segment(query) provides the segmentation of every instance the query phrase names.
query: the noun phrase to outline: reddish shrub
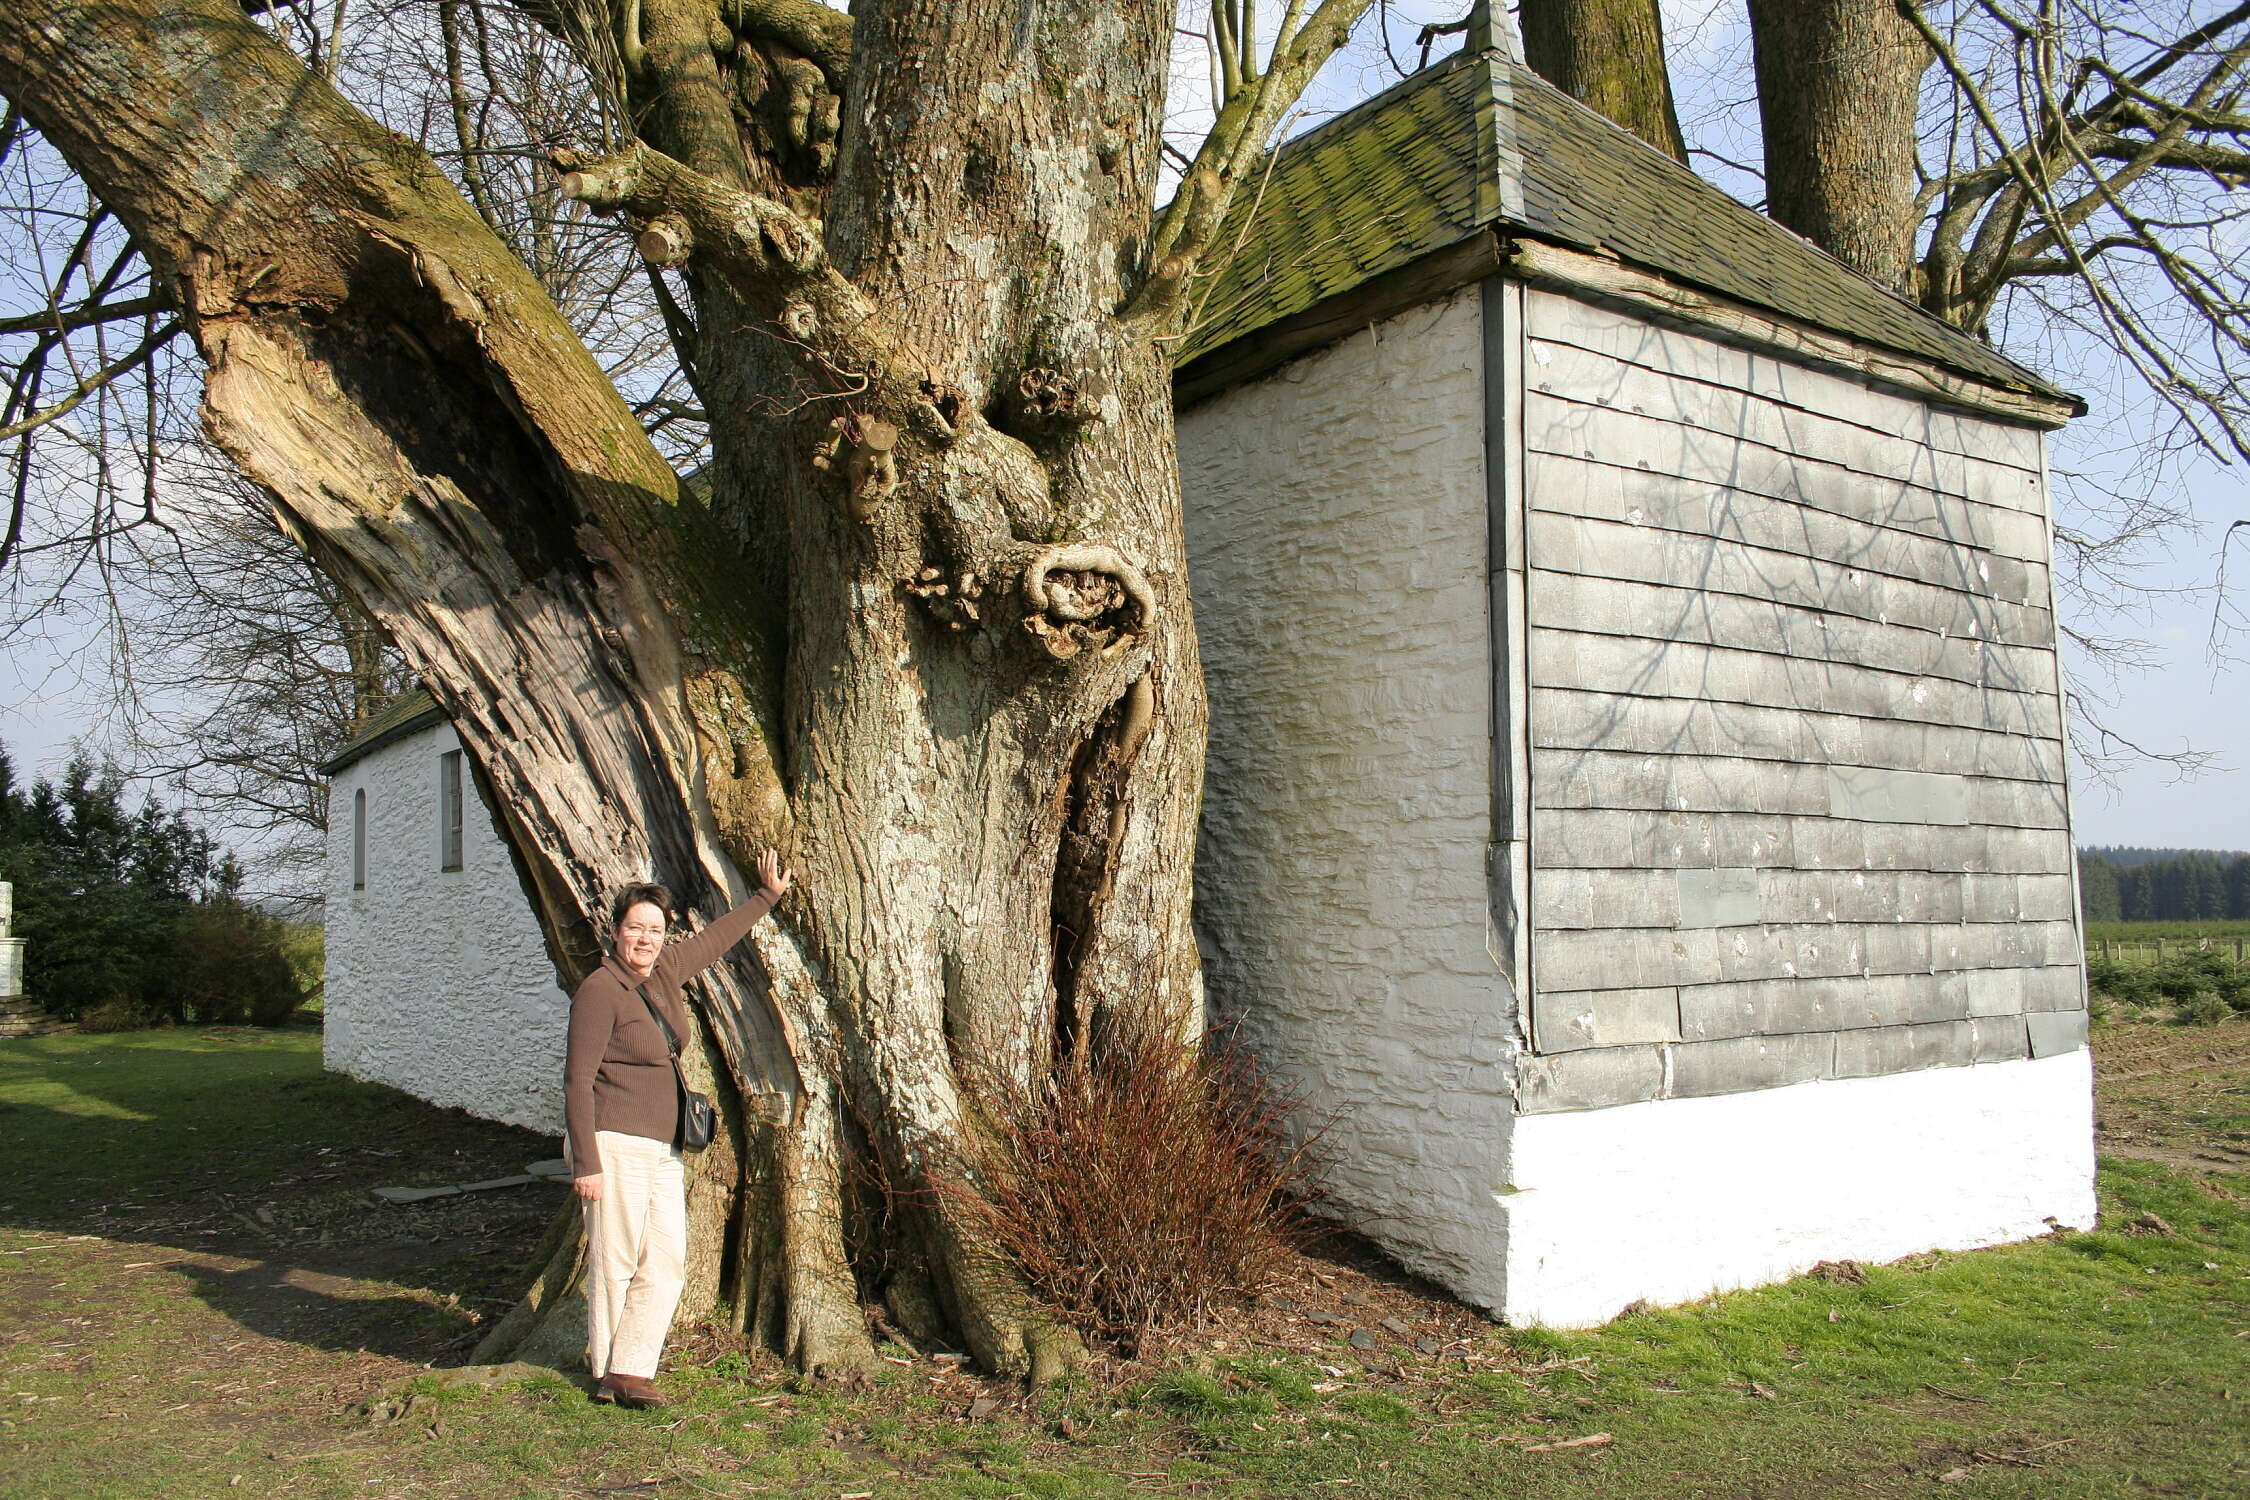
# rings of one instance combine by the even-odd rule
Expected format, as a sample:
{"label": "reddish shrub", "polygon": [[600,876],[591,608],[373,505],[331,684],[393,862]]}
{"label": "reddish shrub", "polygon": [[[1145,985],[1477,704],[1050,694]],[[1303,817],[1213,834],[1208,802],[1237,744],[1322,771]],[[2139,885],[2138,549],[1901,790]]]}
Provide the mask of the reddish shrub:
{"label": "reddish shrub", "polygon": [[1293,1141],[1285,1126],[1299,1100],[1274,1090],[1231,1036],[1219,1033],[1190,1048],[1152,1027],[1112,1027],[1032,1091],[987,1080],[973,1091],[979,1119],[966,1163],[976,1183],[940,1186],[970,1210],[1038,1292],[1088,1332],[1134,1340],[1156,1328],[1197,1322],[1222,1293],[1256,1291],[1274,1275],[1289,1244],[1311,1233],[1310,1212],[1317,1200],[1317,1132]]}

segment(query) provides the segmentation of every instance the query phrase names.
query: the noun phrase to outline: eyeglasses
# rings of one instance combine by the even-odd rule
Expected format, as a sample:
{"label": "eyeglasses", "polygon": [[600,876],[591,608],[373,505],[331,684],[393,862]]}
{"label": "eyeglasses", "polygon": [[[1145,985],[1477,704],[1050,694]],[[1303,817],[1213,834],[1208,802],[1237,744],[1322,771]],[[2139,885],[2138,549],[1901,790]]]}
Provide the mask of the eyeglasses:
{"label": "eyeglasses", "polygon": [[663,937],[668,929],[663,925],[639,924],[625,924],[616,929],[620,935],[648,936]]}

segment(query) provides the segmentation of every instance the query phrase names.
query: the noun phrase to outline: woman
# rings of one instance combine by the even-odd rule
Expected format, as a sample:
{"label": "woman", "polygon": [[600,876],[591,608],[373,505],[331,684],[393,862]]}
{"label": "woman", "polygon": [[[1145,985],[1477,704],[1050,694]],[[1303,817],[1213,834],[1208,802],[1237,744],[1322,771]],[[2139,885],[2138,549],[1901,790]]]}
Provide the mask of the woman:
{"label": "woman", "polygon": [[694,935],[665,948],[671,894],[660,884],[627,885],[612,903],[613,950],[572,996],[565,1070],[566,1147],[588,1234],[588,1363],[597,1383],[593,1399],[641,1408],[668,1404],[652,1380],[683,1284],[686,1232],[683,1159],[678,1144],[682,1102],[664,1026],[685,1046],[693,1035],[680,984],[722,958],[787,891],[792,878],[771,849],[756,859],[759,893]]}

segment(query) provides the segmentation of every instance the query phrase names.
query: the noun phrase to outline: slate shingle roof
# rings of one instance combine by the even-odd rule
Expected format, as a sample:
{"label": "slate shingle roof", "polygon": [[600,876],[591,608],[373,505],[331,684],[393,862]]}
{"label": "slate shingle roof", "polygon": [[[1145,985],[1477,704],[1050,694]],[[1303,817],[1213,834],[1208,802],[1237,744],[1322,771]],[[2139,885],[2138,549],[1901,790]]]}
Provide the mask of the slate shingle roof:
{"label": "slate shingle roof", "polygon": [[331,776],[383,745],[447,720],[423,688],[416,687],[400,695],[365,724],[328,760],[316,768],[321,775]]}
{"label": "slate shingle roof", "polygon": [[1180,366],[1425,255],[1491,230],[1607,254],[1660,275],[2009,389],[2069,400],[2028,369],[1873,283],[1568,96],[1499,51],[1458,54],[1282,146],[1262,181],[1248,184],[1216,243],[1242,247],[1213,280],[1195,289],[1202,316],[1180,353]]}

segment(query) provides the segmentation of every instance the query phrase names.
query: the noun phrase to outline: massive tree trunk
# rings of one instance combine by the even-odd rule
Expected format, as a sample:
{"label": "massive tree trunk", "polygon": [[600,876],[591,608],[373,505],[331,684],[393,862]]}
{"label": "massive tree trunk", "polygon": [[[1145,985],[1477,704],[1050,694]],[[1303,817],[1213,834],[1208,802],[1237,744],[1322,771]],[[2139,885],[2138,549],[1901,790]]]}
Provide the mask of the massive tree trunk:
{"label": "massive tree trunk", "polygon": [[1920,81],[1933,60],[1927,45],[1894,0],[1750,0],[1769,213],[1873,280],[1904,293],[1910,287],[1919,217],[1915,203]]}
{"label": "massive tree trunk", "polygon": [[1562,90],[1684,164],[1688,159],[1664,58],[1662,24],[1657,0],[1524,0],[1518,13],[1527,64]]}
{"label": "massive tree trunk", "polygon": [[[737,1323],[810,1369],[866,1364],[869,1302],[913,1333],[959,1340],[991,1369],[1049,1373],[1074,1347],[935,1184],[962,1177],[969,1085],[1026,1082],[1118,1015],[1194,1033],[1202,1000],[1188,901],[1206,716],[1186,579],[1166,355],[1200,248],[1262,137],[1365,4],[1330,0],[1228,111],[1175,210],[1152,223],[1170,4],[862,2],[855,23],[806,0],[666,0],[533,10],[621,88],[637,138],[601,160],[563,160],[565,192],[628,220],[653,262],[682,269],[693,306],[674,333],[715,426],[708,501],[686,493],[534,278],[418,149],[368,120],[227,0],[19,0],[0,21],[0,89],[80,172],[167,280],[209,365],[204,421],[322,568],[385,628],[459,727],[570,985],[598,959],[605,894],[653,875],[705,918],[741,896],[751,853],[778,844],[800,877],[792,897],[698,993],[728,1130],[693,1174],[690,1311],[729,1301]],[[557,1221],[534,1293],[487,1339],[485,1354],[575,1343],[575,1221]]]}

